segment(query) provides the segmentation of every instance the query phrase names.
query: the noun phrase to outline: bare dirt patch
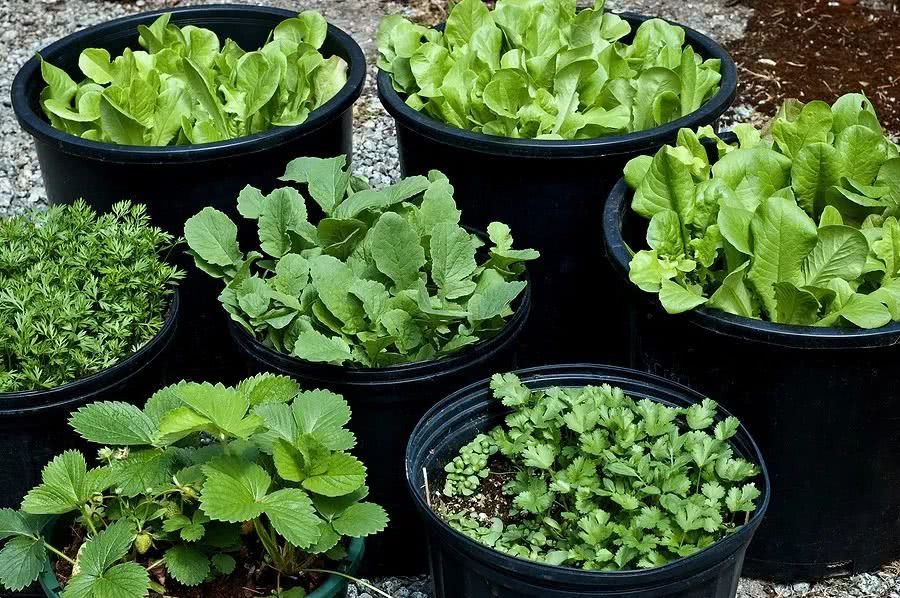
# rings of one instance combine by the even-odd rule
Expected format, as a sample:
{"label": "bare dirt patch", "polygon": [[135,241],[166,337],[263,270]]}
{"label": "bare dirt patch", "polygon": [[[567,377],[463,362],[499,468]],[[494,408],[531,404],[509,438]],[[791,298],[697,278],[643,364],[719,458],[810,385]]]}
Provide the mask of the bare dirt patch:
{"label": "bare dirt patch", "polygon": [[740,81],[737,103],[749,106],[762,113],[771,115],[785,99],[796,98],[805,101],[820,99],[831,102],[847,92],[864,92],[874,104],[886,129],[895,135],[900,134],[900,13],[893,10],[868,8],[864,5],[824,0],[743,0],[743,4],[753,9],[744,37],[727,45],[738,64]]}

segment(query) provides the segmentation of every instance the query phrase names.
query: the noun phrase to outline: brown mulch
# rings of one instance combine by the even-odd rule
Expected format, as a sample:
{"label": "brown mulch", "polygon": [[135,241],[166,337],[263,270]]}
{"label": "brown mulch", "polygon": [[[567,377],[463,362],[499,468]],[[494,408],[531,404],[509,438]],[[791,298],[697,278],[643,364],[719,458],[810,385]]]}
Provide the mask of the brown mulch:
{"label": "brown mulch", "polygon": [[861,5],[825,0],[741,0],[755,10],[744,38],[727,45],[738,64],[740,81],[737,103],[747,105],[765,114],[772,114],[785,99],[796,98],[805,101],[820,99],[830,102],[847,92],[864,92],[874,104],[886,129],[896,135],[900,133],[900,13],[889,10],[872,10]]}

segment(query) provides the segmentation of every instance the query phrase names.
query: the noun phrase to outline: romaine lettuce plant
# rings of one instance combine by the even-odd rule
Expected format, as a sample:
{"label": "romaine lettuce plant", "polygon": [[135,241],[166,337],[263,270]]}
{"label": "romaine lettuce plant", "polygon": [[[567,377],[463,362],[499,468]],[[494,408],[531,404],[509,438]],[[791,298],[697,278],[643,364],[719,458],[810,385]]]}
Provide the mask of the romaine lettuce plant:
{"label": "romaine lettuce plant", "polygon": [[863,95],[849,93],[830,106],[822,101],[786,103],[762,134],[747,124],[736,128],[739,143],[727,144],[706,129],[699,135],[714,140],[719,157],[712,165],[697,135],[682,129],[676,146],[666,146],[653,157],[644,156],[629,162],[625,179],[635,191],[631,208],[649,221],[646,240],[650,248],[639,251],[631,260],[630,279],[643,290],[656,293],[668,313],[677,313],[703,306],[750,318],[758,318],[784,324],[876,328],[900,318],[900,149],[884,135],[871,104]]}
{"label": "romaine lettuce plant", "polygon": [[0,220],[0,392],[14,392],[58,387],[119,363],[153,338],[163,327],[175,287],[184,274],[165,261],[175,242],[171,236],[151,225],[144,204],[117,203],[108,214],[98,215],[81,200],[74,204]]}
{"label": "romaine lettuce plant", "polygon": [[574,0],[499,0],[492,11],[480,0],[463,0],[452,8],[443,31],[417,25],[398,15],[386,17],[378,30],[379,67],[390,74],[394,89],[405,96],[407,105],[453,127],[497,136],[546,139],[583,139],[639,131],[665,124],[697,110],[720,89],[720,61],[712,59],[705,60],[686,44],[684,29],[655,18],[640,24],[630,43],[621,41],[631,34],[631,26],[618,16],[604,12],[604,0],[595,0],[593,8],[577,11]]}
{"label": "romaine lettuce plant", "polygon": [[636,401],[610,385],[530,390],[513,374],[497,375],[490,380],[494,396],[510,409],[504,423],[475,438],[444,468],[447,473],[443,492],[431,500],[438,512],[456,529],[497,550],[520,558],[590,570],[622,570],[659,566],[694,553],[735,531],[749,518],[761,493],[751,479],[760,473],[757,466],[737,456],[729,443],[740,425],[734,417],[716,420],[717,405],[709,399],[686,408],[675,408],[646,399]]}
{"label": "romaine lettuce plant", "polygon": [[245,188],[238,199],[238,211],[246,218],[257,221],[261,250],[244,254],[237,245],[237,226],[223,213],[208,207],[187,221],[184,233],[198,266],[211,275],[227,282],[220,300],[233,319],[273,349],[310,361],[378,367],[445,356],[495,335],[513,312],[512,304],[525,288],[523,261],[537,259],[538,251],[514,249],[509,227],[493,222],[488,229],[491,246],[483,250],[484,241],[459,225],[460,217],[449,181],[441,173],[410,177],[377,191],[345,169],[345,156],[332,159],[300,158],[291,162],[282,180],[303,184],[325,216],[315,224],[310,222],[304,197],[293,187],[280,188],[267,195],[252,187]]}
{"label": "romaine lettuce plant", "polygon": [[[67,450],[44,467],[42,483],[25,495],[20,511],[0,508],[0,540],[7,540],[0,554],[0,585],[16,591],[35,581],[52,556],[62,562],[63,598],[142,598],[148,594],[166,596],[175,587],[192,587],[220,577],[237,576],[243,584],[277,596],[301,598],[310,587],[310,575],[346,555],[347,540],[383,531],[388,519],[381,506],[367,502],[366,467],[349,453],[356,439],[346,426],[351,416],[349,405],[338,395],[322,390],[301,392],[295,380],[273,375],[261,375],[245,380],[235,387],[185,382],[159,390],[142,409],[122,402],[103,402],[85,406],[73,414],[69,423],[84,439],[99,445],[100,466],[89,469],[84,455]],[[46,524],[53,515],[72,522],[73,543],[59,545]]]}
{"label": "romaine lettuce plant", "polygon": [[193,26],[178,27],[170,22],[170,13],[163,14],[151,26],[138,26],[140,51],[126,50],[112,61],[108,50],[94,47],[83,51],[77,64],[87,79],[77,84],[66,72],[42,60],[41,71],[47,86],[41,94],[41,105],[53,127],[93,141],[140,146],[159,146],[209,143],[262,132],[277,126],[291,126],[303,123],[310,113],[333,97],[346,84],[346,63],[339,57],[324,58],[319,51],[327,35],[327,22],[318,12],[308,11],[280,23],[262,49],[246,52],[229,38],[223,45],[213,31]]}

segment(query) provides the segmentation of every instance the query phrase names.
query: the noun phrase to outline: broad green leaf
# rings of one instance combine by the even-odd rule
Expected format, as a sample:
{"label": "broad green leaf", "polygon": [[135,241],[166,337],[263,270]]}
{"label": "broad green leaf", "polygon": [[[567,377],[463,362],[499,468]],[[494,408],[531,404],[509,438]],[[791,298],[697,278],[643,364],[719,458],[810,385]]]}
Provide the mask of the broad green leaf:
{"label": "broad green leaf", "polygon": [[326,214],[330,215],[336,206],[342,202],[349,186],[350,174],[344,168],[346,164],[346,156],[341,156],[333,159],[309,158],[297,158],[289,163],[285,173],[281,180],[307,184],[310,194]]}
{"label": "broad green leaf", "polygon": [[73,429],[88,441],[102,445],[136,446],[153,444],[157,431],[153,421],[139,409],[133,405],[121,402],[99,402],[82,407],[70,417],[69,422]]}
{"label": "broad green leaf", "polygon": [[201,548],[184,544],[177,544],[165,552],[165,562],[167,570],[174,579],[183,585],[190,587],[199,585],[206,579],[210,572],[210,560]]}
{"label": "broad green leaf", "polygon": [[349,405],[342,396],[326,390],[315,390],[301,393],[292,404],[292,411],[299,431],[312,435],[329,449],[337,451],[351,449],[355,443],[354,435],[344,428],[350,422],[351,412]]}
{"label": "broad green leaf", "polygon": [[388,516],[382,507],[373,503],[361,502],[352,505],[338,514],[332,522],[335,530],[341,535],[353,537],[363,537],[384,531],[388,524]]}
{"label": "broad green leaf", "polygon": [[459,226],[449,222],[438,224],[432,231],[430,245],[430,254],[432,262],[431,275],[444,297],[453,299],[465,296],[475,290],[475,283],[469,280],[478,266],[475,257],[475,247],[472,242],[472,236]]}
{"label": "broad green leaf", "polygon": [[694,158],[686,148],[673,148],[668,146],[655,155],[648,171],[635,193],[631,208],[648,219],[661,210],[672,210],[685,220],[691,220],[696,186],[692,178],[691,169]]}
{"label": "broad green leaf", "polygon": [[817,242],[813,250],[802,263],[802,286],[824,287],[833,277],[851,281],[862,275],[869,249],[868,243],[862,233],[851,227],[840,225],[819,226]]}
{"label": "broad green leaf", "polygon": [[20,591],[35,582],[47,563],[47,552],[42,541],[27,537],[15,537],[8,541],[0,552],[0,583],[5,588],[14,592]]}
{"label": "broad green leaf", "polygon": [[237,244],[237,227],[223,212],[207,206],[196,215],[189,218],[185,224],[185,237],[191,250],[204,261],[217,266],[232,266],[237,264],[242,256]]}
{"label": "broad green leaf", "polygon": [[294,188],[278,188],[268,196],[259,208],[259,237],[262,250],[274,257],[279,258],[291,251],[291,239],[290,234],[306,222],[306,209],[301,196]]}
{"label": "broad green leaf", "polygon": [[796,120],[777,119],[772,128],[772,134],[776,143],[784,155],[792,159],[796,158],[802,148],[811,144],[826,143],[831,132],[833,123],[831,107],[823,101],[817,100],[804,105]]}
{"label": "broad green leaf", "polygon": [[137,146],[144,145],[144,127],[130,115],[126,113],[122,107],[114,102],[108,92],[101,95],[100,105],[100,118],[102,129],[112,142],[119,144]]}
{"label": "broad green leaf", "polygon": [[314,362],[332,363],[337,365],[341,365],[353,357],[349,345],[342,339],[338,337],[328,337],[316,331],[306,331],[299,334],[293,349],[293,355],[302,359]]}
{"label": "broad green leaf", "polygon": [[842,170],[840,157],[836,149],[832,146],[824,142],[805,145],[797,151],[792,168],[792,188],[796,192],[798,203],[810,214],[816,213],[825,203],[826,194],[831,188],[839,183]]}
{"label": "broad green leaf", "polygon": [[262,52],[249,52],[240,58],[235,68],[237,89],[243,92],[247,115],[252,115],[260,111],[270,100],[278,88],[281,78],[279,68],[270,62]]}
{"label": "broad green leaf", "polygon": [[263,503],[266,515],[274,527],[288,542],[297,547],[303,549],[313,545],[318,539],[321,533],[320,528],[320,520],[316,514],[309,496],[304,491],[292,488],[277,491],[265,497]]}
{"label": "broad green leaf", "polygon": [[745,262],[742,266],[736,269],[725,278],[721,285],[712,295],[707,303],[709,307],[748,318],[754,316],[753,301],[752,296],[746,284],[746,272],[749,262]]}
{"label": "broad green leaf", "polygon": [[415,285],[419,277],[420,270],[426,263],[424,251],[415,232],[407,221],[401,215],[391,212],[386,212],[380,217],[370,233],[371,251],[378,270],[392,279],[398,290],[407,289]]}
{"label": "broad green leaf", "polygon": [[659,294],[661,303],[667,312],[671,314],[676,314],[691,310],[707,302],[707,298],[700,295],[695,291],[670,280],[662,280]]}
{"label": "broad green leaf", "polygon": [[271,479],[264,469],[258,465],[233,459],[221,459],[204,466],[203,470],[207,477],[201,493],[201,508],[206,515],[214,520],[236,523],[248,521],[260,516],[266,509],[263,500],[267,495]]}
{"label": "broad green leaf", "polygon": [[333,453],[323,465],[324,472],[307,477],[302,483],[303,487],[308,490],[324,496],[333,497],[345,495],[353,492],[360,488],[365,482],[366,474],[366,468],[357,458],[345,453]]}
{"label": "broad green leaf", "polygon": [[794,282],[800,279],[804,261],[817,243],[817,232],[815,224],[807,214],[793,202],[784,198],[772,197],[762,202],[750,224],[753,257],[752,264],[748,272],[748,280],[762,299],[767,312],[771,315],[775,314],[776,305],[774,284],[780,282]]}
{"label": "broad green leaf", "polygon": [[776,308],[774,321],[785,324],[809,326],[816,323],[819,304],[815,296],[809,291],[798,288],[789,282],[776,282],[774,286]]}
{"label": "broad green leaf", "polygon": [[22,510],[28,513],[37,515],[50,514],[63,514],[78,509],[96,493],[106,490],[111,482],[108,475],[101,470],[93,470],[88,473],[84,456],[76,451],[66,451],[47,464],[42,471],[42,483],[27,493],[22,502]]}

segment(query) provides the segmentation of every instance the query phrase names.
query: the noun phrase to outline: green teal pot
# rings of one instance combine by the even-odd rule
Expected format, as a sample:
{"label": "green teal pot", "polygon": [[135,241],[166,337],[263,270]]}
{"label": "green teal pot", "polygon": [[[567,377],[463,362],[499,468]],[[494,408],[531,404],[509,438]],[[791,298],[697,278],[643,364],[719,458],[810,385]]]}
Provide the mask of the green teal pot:
{"label": "green teal pot", "polygon": [[[355,576],[359,569],[365,552],[365,541],[360,538],[353,538],[350,543],[347,556],[338,566],[336,570],[351,576]],[[321,586],[307,596],[307,598],[343,598],[347,595],[348,580],[336,575],[330,575]],[[48,598],[60,598],[62,588],[51,567],[49,562],[38,581]]]}

